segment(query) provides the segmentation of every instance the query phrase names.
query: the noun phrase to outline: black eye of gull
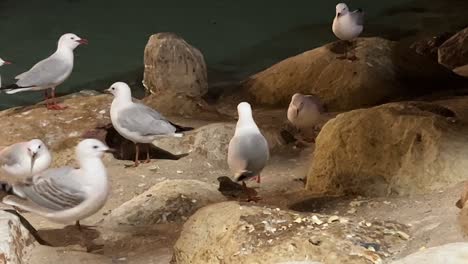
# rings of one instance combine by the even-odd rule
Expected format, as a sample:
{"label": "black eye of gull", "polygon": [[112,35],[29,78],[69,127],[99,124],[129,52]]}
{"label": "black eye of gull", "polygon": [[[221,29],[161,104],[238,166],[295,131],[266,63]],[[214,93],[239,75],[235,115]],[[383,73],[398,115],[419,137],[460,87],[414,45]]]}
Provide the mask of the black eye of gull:
{"label": "black eye of gull", "polygon": [[40,144],[38,148],[39,148],[40,150],[41,146]]}
{"label": "black eye of gull", "polygon": [[98,146],[96,145],[92,147],[95,149],[98,149]]}

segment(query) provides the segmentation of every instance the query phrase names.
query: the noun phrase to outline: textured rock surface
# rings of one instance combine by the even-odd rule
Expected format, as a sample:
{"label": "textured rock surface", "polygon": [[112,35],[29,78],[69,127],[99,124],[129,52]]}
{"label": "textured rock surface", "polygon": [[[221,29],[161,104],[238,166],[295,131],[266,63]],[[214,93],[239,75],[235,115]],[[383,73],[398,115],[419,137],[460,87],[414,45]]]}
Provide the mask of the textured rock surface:
{"label": "textured rock surface", "polygon": [[439,63],[451,69],[468,64],[468,27],[463,30],[457,33],[450,38],[446,41],[439,47],[438,54],[438,59]]}
{"label": "textured rock surface", "polygon": [[[403,227],[399,224],[378,222],[369,223],[363,222],[358,224],[339,217],[331,217],[322,215],[302,214],[293,212],[248,205],[241,205],[236,202],[225,202],[202,208],[185,223],[182,233],[174,248],[174,262],[179,264],[246,263],[270,264],[275,263],[292,263],[303,260],[322,262],[326,264],[334,264],[377,263],[382,260],[384,255],[390,256],[389,249],[398,250],[405,243],[396,233]],[[379,243],[379,248],[376,253],[367,249],[373,243]]]}
{"label": "textured rock surface", "polygon": [[[458,84],[451,85],[451,81],[458,83],[460,78],[437,63],[406,48],[400,46],[395,42],[377,38],[362,38],[352,42],[352,46],[348,46],[342,42],[335,42],[284,60],[261,72],[250,77],[243,85],[254,101],[262,104],[287,106],[292,95],[297,92],[305,94],[315,94],[320,97],[330,111],[348,110],[378,104],[393,99],[444,88],[448,86],[455,88]],[[358,58],[355,61],[336,59],[347,49]]]}
{"label": "textured rock surface", "polygon": [[443,263],[458,264],[463,264],[467,263],[468,259],[468,243],[452,243],[441,246],[425,249],[410,255],[400,260],[392,262],[391,264],[439,264]]}
{"label": "textured rock surface", "polygon": [[410,48],[414,50],[417,53],[421,55],[426,56],[432,60],[435,61],[439,60],[438,59],[438,49],[446,40],[450,38],[454,34],[451,32],[447,32],[426,39],[422,39],[412,44]]}
{"label": "textured rock surface", "polygon": [[11,264],[21,264],[29,255],[32,250],[36,245],[35,240],[31,235],[27,229],[23,227],[18,217],[10,213],[0,210],[0,263]]}
{"label": "textured rock surface", "polygon": [[389,195],[393,194],[402,195],[427,192],[439,189],[466,179],[468,137],[462,126],[454,122],[455,113],[449,109],[436,104],[417,102],[407,102],[403,103],[394,103],[368,109],[357,110],[341,114],[326,124],[318,136],[312,164],[309,171],[307,181],[307,189],[317,193],[376,195]]}
{"label": "textured rock surface", "polygon": [[175,34],[171,33],[159,33],[151,36],[145,48],[144,57],[145,70],[144,73],[144,85],[151,93],[157,95],[167,93],[172,93],[185,95],[193,97],[198,97],[202,96],[208,91],[207,68],[202,53],[197,49],[189,44],[183,39]]}
{"label": "textured rock surface", "polygon": [[457,74],[468,78],[468,63],[467,65],[461,66],[454,69],[454,72]]}
{"label": "textured rock surface", "polygon": [[114,210],[104,219],[104,227],[127,225],[128,226],[149,226],[161,223],[179,223],[183,222],[198,209],[209,204],[226,200],[217,190],[217,186],[196,180],[167,180],[153,186],[148,190],[123,204]]}

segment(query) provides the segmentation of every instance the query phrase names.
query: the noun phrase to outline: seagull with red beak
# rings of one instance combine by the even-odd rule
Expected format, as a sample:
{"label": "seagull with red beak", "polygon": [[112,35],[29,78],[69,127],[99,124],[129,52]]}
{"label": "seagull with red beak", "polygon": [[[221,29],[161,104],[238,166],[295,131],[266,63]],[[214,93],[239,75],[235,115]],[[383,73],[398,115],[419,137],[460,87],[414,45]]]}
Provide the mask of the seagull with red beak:
{"label": "seagull with red beak", "polygon": [[[7,61],[4,60],[0,58],[0,66],[11,64],[13,64],[11,62]],[[0,88],[1,86],[1,77],[0,79]]]}
{"label": "seagull with red beak", "polygon": [[[55,101],[55,88],[66,80],[70,75],[73,69],[74,61],[74,49],[82,44],[88,44],[87,40],[79,37],[72,33],[68,33],[61,36],[58,42],[57,49],[52,55],[36,64],[29,70],[15,77],[18,81],[16,83],[0,89],[5,90],[7,94],[13,94],[19,92],[45,90],[46,105],[48,109],[55,110],[61,110],[67,108],[57,104]],[[50,103],[49,100],[49,88],[50,90]]]}

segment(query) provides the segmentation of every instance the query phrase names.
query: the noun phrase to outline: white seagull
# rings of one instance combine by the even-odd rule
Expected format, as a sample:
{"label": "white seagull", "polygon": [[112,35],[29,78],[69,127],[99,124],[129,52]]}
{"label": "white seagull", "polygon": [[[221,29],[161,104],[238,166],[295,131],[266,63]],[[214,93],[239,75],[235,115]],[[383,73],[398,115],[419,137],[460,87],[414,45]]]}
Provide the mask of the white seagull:
{"label": "white seagull", "polygon": [[[0,66],[11,64],[13,64],[9,61],[6,61],[0,58]],[[0,78],[0,88],[1,86],[1,76]]]}
{"label": "white seagull", "polygon": [[[81,44],[88,44],[87,40],[79,37],[72,33],[68,33],[61,36],[58,42],[57,50],[50,56],[34,65],[30,70],[15,77],[18,81],[14,84],[2,88],[8,94],[13,94],[19,92],[45,90],[45,96],[47,108],[54,110],[63,110],[65,107],[58,105],[55,100],[55,88],[66,80],[70,75],[73,69],[74,61],[74,57],[73,50]],[[48,89],[51,89],[51,103],[49,103],[49,98]]]}
{"label": "white seagull", "polygon": [[22,183],[29,182],[34,175],[48,169],[52,160],[51,154],[45,144],[39,139],[34,139],[29,141],[16,143],[0,150],[0,167],[2,171],[8,175],[11,179],[8,180],[13,183],[18,182]]}
{"label": "white seagull", "polygon": [[93,139],[85,139],[78,144],[76,148],[76,157],[79,163],[79,170],[72,167],[64,167],[49,169],[41,173],[34,175],[31,183],[17,184],[13,185],[14,193],[19,196],[9,195],[3,199],[3,203],[34,213],[54,222],[67,224],[75,221],[79,228],[79,221],[92,215],[102,208],[107,200],[109,191],[109,185],[107,171],[101,159],[104,152],[109,152],[112,150],[99,140]]}
{"label": "white seagull", "polygon": [[[348,6],[344,3],[340,3],[336,5],[336,13],[335,17],[333,21],[332,30],[336,37],[342,40],[348,41],[352,40],[356,38],[361,34],[363,30],[364,18],[364,14],[362,9],[358,9],[350,13]],[[347,51],[346,49],[345,57],[347,57]]]}
{"label": "white seagull", "polygon": [[235,133],[229,144],[227,161],[229,167],[234,175],[235,180],[243,182],[244,189],[246,189],[245,180],[256,177],[258,183],[260,183],[260,173],[266,165],[269,158],[269,149],[268,144],[265,138],[261,133],[253,118],[251,106],[246,102],[241,102],[237,107],[239,117],[236,126]]}
{"label": "white seagull", "polygon": [[[155,110],[143,104],[133,102],[130,88],[125,82],[117,82],[110,86],[110,88],[104,91],[114,95],[110,110],[110,115],[113,126],[121,136],[133,142],[136,150],[134,166],[135,167],[139,165],[139,148],[138,143],[151,143],[156,139],[160,137],[182,137],[182,133],[176,133],[178,126],[170,122],[161,114]],[[150,162],[149,149],[149,145],[146,145],[147,155],[145,162]]]}

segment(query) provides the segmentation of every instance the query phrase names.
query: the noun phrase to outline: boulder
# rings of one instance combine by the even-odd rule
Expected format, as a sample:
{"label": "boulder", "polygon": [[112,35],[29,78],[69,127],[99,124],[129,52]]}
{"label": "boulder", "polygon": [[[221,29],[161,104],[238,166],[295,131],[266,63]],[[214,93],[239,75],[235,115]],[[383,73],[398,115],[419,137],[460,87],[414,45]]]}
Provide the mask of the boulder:
{"label": "boulder", "polygon": [[438,61],[438,48],[448,39],[454,35],[454,33],[452,32],[444,32],[444,33],[428,38],[421,39],[413,43],[410,47],[412,49],[417,53],[419,54],[427,57],[434,61]]}
{"label": "boulder", "polygon": [[438,59],[439,63],[447,67],[447,68],[452,69],[468,64],[468,27],[454,35],[446,41],[439,47],[438,54]]}
{"label": "boulder", "polygon": [[108,227],[134,226],[141,227],[167,223],[182,223],[197,210],[202,207],[217,202],[226,200],[217,190],[217,186],[196,180],[166,180],[155,185],[143,193],[124,203],[105,217],[103,226]]}
{"label": "boulder", "polygon": [[398,232],[406,228],[396,223],[377,222],[369,223],[364,222],[356,223],[344,218],[314,214],[307,214],[246,204],[240,204],[236,202],[224,202],[205,207],[196,212],[185,224],[179,238],[174,247],[173,262],[179,264],[188,264],[235,263],[245,264],[256,263],[260,264],[283,263],[316,263],[332,264],[380,263],[387,256],[404,245],[405,241],[399,237]]}
{"label": "boulder", "polygon": [[207,70],[206,64],[203,56],[201,52],[176,34],[170,33],[159,33],[151,36],[145,48],[144,55],[144,61],[145,67],[143,84],[150,93],[158,95],[167,93],[172,94],[180,94],[191,97],[201,97],[208,91]]}
{"label": "boulder", "polygon": [[457,74],[461,76],[467,77],[468,79],[468,63],[467,65],[461,66],[454,69],[453,71]]}
{"label": "boulder", "polygon": [[458,264],[463,264],[467,263],[468,257],[468,243],[452,243],[436,247],[428,248],[412,254],[402,259],[393,262],[390,264],[439,264],[443,263]]}
{"label": "boulder", "polygon": [[15,215],[11,213],[0,210],[0,264],[21,264],[26,259],[37,244],[33,236],[29,232],[22,224],[20,219]]}
{"label": "boulder", "polygon": [[[437,63],[395,42],[379,38],[360,38],[348,44],[342,41],[331,43],[284,60],[263,71],[252,76],[243,82],[243,88],[249,95],[251,100],[260,104],[286,106],[294,93],[313,94],[319,96],[330,111],[341,111],[376,105],[396,98],[412,96],[418,94],[426,94],[434,90],[458,87],[462,81],[461,78]],[[346,60],[337,58],[347,50],[350,56],[355,55],[357,60]]]}
{"label": "boulder", "polygon": [[466,174],[468,149],[464,146],[468,143],[468,134],[464,126],[458,123],[456,113],[448,108],[434,103],[416,102],[389,103],[388,104],[368,109],[362,109],[340,114],[334,119],[325,124],[316,140],[316,146],[312,161],[307,178],[307,189],[315,193],[342,194],[354,194],[374,196],[399,195],[406,195],[431,192],[466,179]]}

